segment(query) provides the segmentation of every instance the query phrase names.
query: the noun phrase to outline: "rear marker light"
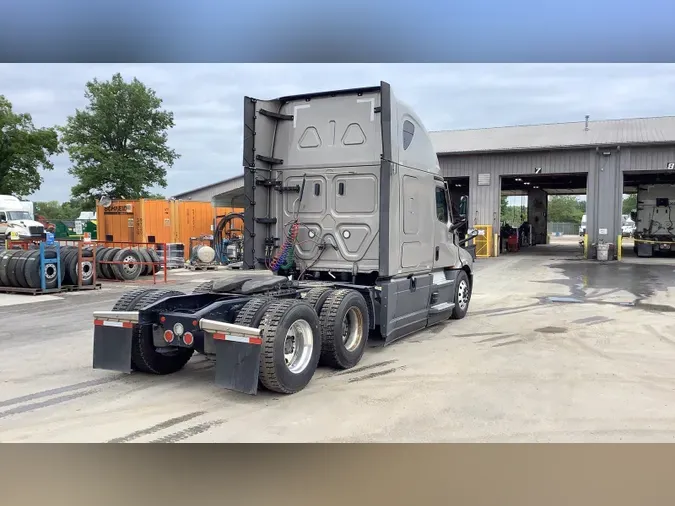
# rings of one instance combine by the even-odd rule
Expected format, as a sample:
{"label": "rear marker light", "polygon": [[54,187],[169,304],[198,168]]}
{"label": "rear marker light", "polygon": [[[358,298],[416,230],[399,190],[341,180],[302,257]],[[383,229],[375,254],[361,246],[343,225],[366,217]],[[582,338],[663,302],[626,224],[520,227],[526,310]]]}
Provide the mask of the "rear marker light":
{"label": "rear marker light", "polygon": [[174,335],[172,331],[170,330],[166,330],[163,335],[164,336],[164,340],[168,343],[171,343],[174,339]]}
{"label": "rear marker light", "polygon": [[192,345],[194,341],[193,334],[189,332],[186,332],[183,337],[183,343],[189,346]]}
{"label": "rear marker light", "polygon": [[164,323],[166,321],[166,317],[165,316],[161,316],[160,319],[160,323]]}

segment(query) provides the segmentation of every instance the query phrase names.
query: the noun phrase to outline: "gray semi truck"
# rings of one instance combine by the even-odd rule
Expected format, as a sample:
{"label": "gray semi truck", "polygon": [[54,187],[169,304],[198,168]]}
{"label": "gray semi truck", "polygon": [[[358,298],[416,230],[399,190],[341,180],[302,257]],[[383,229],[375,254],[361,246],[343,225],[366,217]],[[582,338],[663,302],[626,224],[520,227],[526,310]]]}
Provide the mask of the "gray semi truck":
{"label": "gray semi truck", "polygon": [[244,97],[244,204],[243,269],[202,285],[189,294],[171,290],[137,289],[124,294],[110,311],[95,312],[93,368],[126,372],[139,371],[156,375],[178,372],[196,352],[215,358],[215,381],[218,386],[255,395],[259,386],[288,395],[306,387],[319,364],[340,369],[350,369],[360,362],[369,336],[381,337],[385,345],[412,333],[447,320],[464,318],[469,307],[473,284],[473,258],[462,246],[476,234],[460,239],[457,232],[466,222],[453,219],[451,202],[430,137],[417,115],[393,95],[390,85],[382,82],[379,86],[260,100]]}

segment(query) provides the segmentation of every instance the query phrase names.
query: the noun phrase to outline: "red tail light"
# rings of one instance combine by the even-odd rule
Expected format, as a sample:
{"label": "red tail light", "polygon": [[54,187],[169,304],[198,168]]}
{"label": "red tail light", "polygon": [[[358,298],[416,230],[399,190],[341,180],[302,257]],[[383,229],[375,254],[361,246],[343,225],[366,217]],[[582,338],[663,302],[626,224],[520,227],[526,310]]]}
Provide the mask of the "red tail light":
{"label": "red tail light", "polygon": [[193,334],[190,332],[186,332],[183,337],[183,341],[186,345],[190,346],[193,344],[194,340]]}
{"label": "red tail light", "polygon": [[167,343],[169,343],[173,342],[174,338],[174,333],[170,330],[166,330],[163,335],[164,339]]}

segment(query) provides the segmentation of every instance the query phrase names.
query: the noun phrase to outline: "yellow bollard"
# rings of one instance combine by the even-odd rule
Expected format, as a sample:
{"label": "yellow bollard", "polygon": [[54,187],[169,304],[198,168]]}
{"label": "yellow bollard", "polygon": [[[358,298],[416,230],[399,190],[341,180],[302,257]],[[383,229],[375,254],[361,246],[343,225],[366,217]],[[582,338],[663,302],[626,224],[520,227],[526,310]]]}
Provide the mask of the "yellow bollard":
{"label": "yellow bollard", "polygon": [[617,239],[617,249],[616,253],[618,262],[619,261],[621,261],[622,257],[622,241],[623,237],[621,233]]}
{"label": "yellow bollard", "polygon": [[584,258],[587,259],[588,259],[588,234],[584,234]]}

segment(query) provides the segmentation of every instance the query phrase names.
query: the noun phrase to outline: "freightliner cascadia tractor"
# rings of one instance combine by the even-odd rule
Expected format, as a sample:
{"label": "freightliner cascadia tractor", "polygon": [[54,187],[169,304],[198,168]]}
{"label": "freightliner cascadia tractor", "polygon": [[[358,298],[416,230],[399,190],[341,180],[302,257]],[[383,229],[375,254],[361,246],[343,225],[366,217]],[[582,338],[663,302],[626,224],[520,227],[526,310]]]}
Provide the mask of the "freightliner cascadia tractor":
{"label": "freightliner cascadia tractor", "polygon": [[174,290],[138,289],[124,294],[110,311],[95,312],[93,368],[127,372],[137,371],[161,375],[181,370],[196,351],[215,360],[215,384],[232,390],[255,395],[259,386],[287,395],[304,389],[319,365],[349,370],[360,362],[369,337],[380,338],[386,345],[409,334],[450,319],[461,319],[467,314],[473,286],[473,257],[461,245],[475,236],[475,232],[461,240],[456,232],[465,222],[453,219],[449,194],[429,135],[415,112],[394,97],[390,85],[383,82],[379,86],[261,100],[244,97],[244,209],[243,265],[241,271],[228,271],[219,279],[202,284],[189,295]]}

